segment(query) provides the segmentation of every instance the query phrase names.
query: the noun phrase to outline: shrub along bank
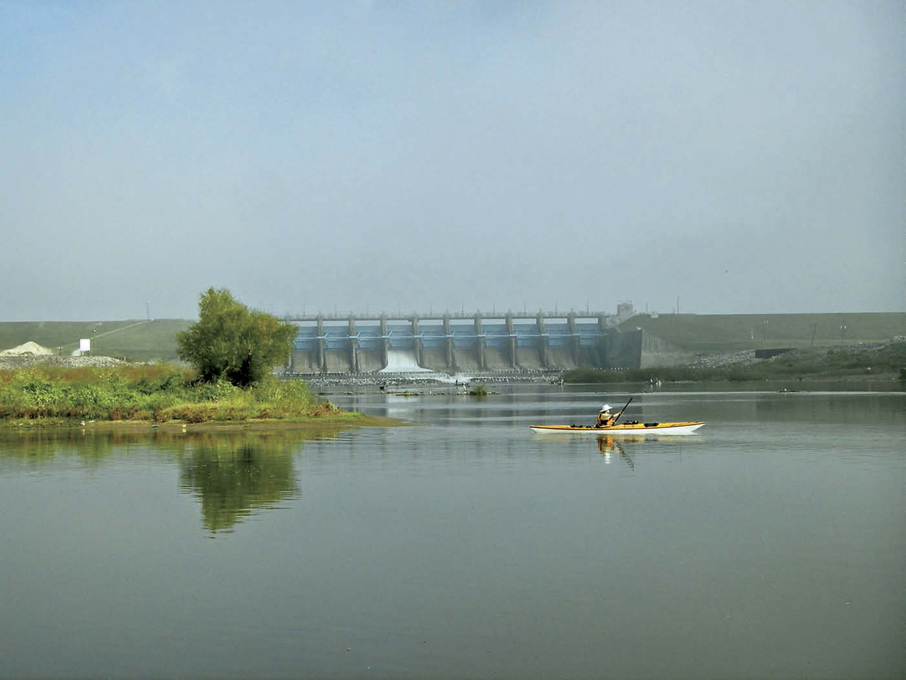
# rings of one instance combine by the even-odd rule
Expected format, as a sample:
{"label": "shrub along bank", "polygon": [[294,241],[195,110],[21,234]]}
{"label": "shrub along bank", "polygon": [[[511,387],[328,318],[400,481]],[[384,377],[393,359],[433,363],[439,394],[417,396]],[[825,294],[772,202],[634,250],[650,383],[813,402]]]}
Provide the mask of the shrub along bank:
{"label": "shrub along bank", "polygon": [[0,421],[120,421],[135,420],[156,422],[181,421],[190,423],[243,421],[261,419],[304,420],[309,419],[354,419],[358,414],[344,413],[329,403],[319,403],[302,381],[282,381],[273,376],[268,376],[252,387],[240,388],[225,381],[201,382],[193,370],[166,364],[156,365],[129,365],[113,368],[71,368],[49,365],[37,365],[26,369],[0,371]]}

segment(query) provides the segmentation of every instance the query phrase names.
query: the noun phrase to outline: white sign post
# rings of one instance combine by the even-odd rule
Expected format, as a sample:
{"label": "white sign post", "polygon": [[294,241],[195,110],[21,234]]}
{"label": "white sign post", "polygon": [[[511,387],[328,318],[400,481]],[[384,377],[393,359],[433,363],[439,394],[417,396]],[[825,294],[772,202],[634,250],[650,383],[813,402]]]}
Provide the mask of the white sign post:
{"label": "white sign post", "polygon": [[91,348],[91,340],[88,338],[84,338],[79,340],[79,352],[83,354],[85,353],[89,353]]}

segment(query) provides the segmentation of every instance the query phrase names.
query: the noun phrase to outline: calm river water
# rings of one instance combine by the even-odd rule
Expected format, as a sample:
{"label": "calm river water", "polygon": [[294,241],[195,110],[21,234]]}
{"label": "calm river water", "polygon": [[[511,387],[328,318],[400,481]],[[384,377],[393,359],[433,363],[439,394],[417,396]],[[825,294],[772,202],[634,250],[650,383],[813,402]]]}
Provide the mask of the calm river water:
{"label": "calm river water", "polygon": [[705,428],[688,437],[629,440],[532,434],[528,424],[590,422],[603,400],[619,407],[631,394],[576,386],[504,385],[483,401],[455,394],[453,387],[423,388],[419,397],[380,393],[329,395],[338,406],[407,419],[418,427],[259,433],[38,433],[0,436],[0,677],[638,678],[903,678],[906,669],[906,393],[853,387],[780,393],[779,389],[686,387],[636,393],[627,417],[640,420],[707,420]]}

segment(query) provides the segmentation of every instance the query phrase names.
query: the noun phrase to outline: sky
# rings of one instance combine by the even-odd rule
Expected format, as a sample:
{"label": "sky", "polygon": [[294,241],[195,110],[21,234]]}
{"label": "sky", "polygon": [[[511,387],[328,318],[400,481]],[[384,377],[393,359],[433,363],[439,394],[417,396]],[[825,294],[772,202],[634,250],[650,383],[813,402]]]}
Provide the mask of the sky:
{"label": "sky", "polygon": [[616,311],[617,303],[630,302],[641,312],[714,313],[906,312],[906,2],[892,1],[485,1],[85,1],[0,1],[0,321],[105,320],[196,317],[199,295],[209,287],[227,288],[246,305],[276,314],[568,310]]}

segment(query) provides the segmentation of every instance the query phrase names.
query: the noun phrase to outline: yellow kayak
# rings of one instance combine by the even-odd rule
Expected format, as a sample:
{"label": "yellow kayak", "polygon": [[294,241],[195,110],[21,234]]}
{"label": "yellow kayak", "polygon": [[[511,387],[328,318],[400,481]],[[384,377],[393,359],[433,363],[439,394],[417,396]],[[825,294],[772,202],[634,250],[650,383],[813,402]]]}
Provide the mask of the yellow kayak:
{"label": "yellow kayak", "polygon": [[640,434],[651,433],[685,435],[690,434],[705,425],[705,421],[690,421],[688,422],[664,422],[632,423],[618,424],[607,427],[603,427],[572,425],[530,425],[531,430],[538,433],[576,433],[604,435],[627,434]]}

